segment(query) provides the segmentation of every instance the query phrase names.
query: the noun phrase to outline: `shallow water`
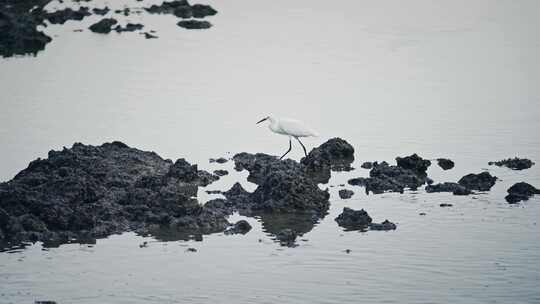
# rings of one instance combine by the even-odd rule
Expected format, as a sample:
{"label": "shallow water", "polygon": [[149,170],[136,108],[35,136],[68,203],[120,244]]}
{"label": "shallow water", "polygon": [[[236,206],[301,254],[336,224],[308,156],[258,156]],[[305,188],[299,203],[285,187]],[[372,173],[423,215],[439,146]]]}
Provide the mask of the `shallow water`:
{"label": "shallow water", "polygon": [[[340,303],[354,301],[382,303],[540,303],[540,239],[537,222],[540,214],[539,196],[514,207],[503,201],[508,186],[523,180],[540,188],[540,165],[523,172],[488,166],[486,162],[519,155],[540,162],[540,87],[540,4],[536,1],[409,1],[405,6],[399,1],[235,1],[209,1],[220,13],[209,19],[215,26],[208,31],[188,31],[179,29],[173,16],[131,15],[129,21],[140,21],[161,38],[147,41],[135,33],[102,35],[72,32],[96,21],[97,17],[44,29],[54,40],[36,57],[0,59],[0,147],[0,180],[9,180],[35,158],[78,141],[94,145],[115,139],[171,159],[183,157],[205,169],[225,168],[233,173],[207,188],[226,190],[238,179],[252,191],[253,185],[245,182],[246,172],[235,173],[231,164],[208,164],[208,157],[230,156],[241,151],[281,154],[287,147],[287,140],[254,123],[270,113],[302,119],[322,135],[304,142],[309,149],[337,135],[349,141],[356,148],[356,171],[334,174],[329,185],[338,185],[369,172],[359,168],[363,161],[388,160],[415,152],[426,158],[448,157],[456,161],[456,168],[444,172],[434,164],[427,173],[436,181],[455,181],[465,174],[486,169],[501,179],[490,192],[466,197],[418,192],[365,196],[361,187],[347,187],[357,192],[351,200],[339,200],[337,187],[330,187],[332,204],[329,215],[303,235],[295,248],[280,247],[265,231],[272,231],[272,219],[247,219],[255,228],[244,236],[209,235],[202,242],[138,236],[132,233],[112,236],[93,245],[70,244],[44,250],[39,244],[10,253],[0,253],[0,303],[26,303],[46,299],[66,303],[276,303]],[[397,231],[342,232],[334,220],[344,206],[366,209],[375,221],[390,220],[398,224]],[[290,157],[299,160],[302,150],[296,146]],[[213,197],[200,190],[201,203]],[[454,207],[440,208],[441,202],[452,203]],[[145,249],[138,246],[145,241],[149,242]],[[122,7],[114,1],[109,7]]]}

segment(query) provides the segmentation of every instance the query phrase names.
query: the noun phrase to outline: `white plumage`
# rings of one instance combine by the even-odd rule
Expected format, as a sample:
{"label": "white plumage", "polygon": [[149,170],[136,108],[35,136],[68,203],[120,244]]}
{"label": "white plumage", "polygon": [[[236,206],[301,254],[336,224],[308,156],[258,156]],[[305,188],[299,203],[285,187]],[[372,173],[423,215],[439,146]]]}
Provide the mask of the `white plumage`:
{"label": "white plumage", "polygon": [[294,137],[301,145],[303,149],[306,156],[307,156],[307,152],[305,147],[302,143],[299,138],[304,137],[318,136],[317,133],[298,120],[282,118],[282,119],[271,116],[267,116],[256,123],[258,124],[267,120],[270,121],[269,128],[272,132],[283,135],[289,136],[289,149],[279,158],[281,159],[287,154],[289,153],[292,147],[291,137]]}

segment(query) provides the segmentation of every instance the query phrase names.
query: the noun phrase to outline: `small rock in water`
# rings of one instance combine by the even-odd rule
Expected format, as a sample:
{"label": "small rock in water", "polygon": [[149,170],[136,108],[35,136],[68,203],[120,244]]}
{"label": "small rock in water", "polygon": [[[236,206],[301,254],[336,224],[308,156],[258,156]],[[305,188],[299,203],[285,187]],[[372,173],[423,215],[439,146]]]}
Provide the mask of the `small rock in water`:
{"label": "small rock in water", "polygon": [[338,193],[341,199],[347,199],[351,198],[354,194],[355,193],[351,190],[346,189],[342,189],[341,191],[340,189]]}
{"label": "small rock in water", "polygon": [[222,157],[215,159],[214,158],[210,158],[209,162],[212,163],[217,163],[222,164],[228,162],[228,160],[226,158]]}
{"label": "small rock in water", "polygon": [[397,157],[396,160],[398,166],[405,169],[408,169],[420,174],[425,174],[425,173],[430,165],[431,165],[431,161],[427,160],[424,159],[420,157],[415,153],[410,156],[402,157]]}
{"label": "small rock in water", "polygon": [[212,25],[211,23],[207,21],[193,20],[182,20],[177,23],[178,26],[187,29],[208,29],[212,27]]}
{"label": "small rock in water", "polygon": [[361,168],[367,169],[371,169],[373,167],[373,163],[371,162],[364,162],[363,164],[362,162]]}
{"label": "small rock in water", "polygon": [[371,230],[378,230],[383,231],[394,230],[398,227],[395,224],[387,220],[383,221],[385,222],[379,223],[371,223],[369,226]]}
{"label": "small rock in water", "polygon": [[358,210],[354,210],[345,206],[342,213],[334,219],[338,224],[340,226],[349,230],[362,230],[367,228],[372,221],[372,219],[364,209]]}
{"label": "small rock in water", "polygon": [[441,202],[440,207],[452,207],[453,205],[454,204],[446,203],[442,203]]}
{"label": "small rock in water", "polygon": [[53,301],[35,301],[34,304],[57,304],[57,302]]}
{"label": "small rock in water", "polygon": [[419,213],[420,216],[424,216],[427,214],[424,212]]}
{"label": "small rock in water", "polygon": [[529,184],[524,182],[519,182],[510,187],[507,191],[509,194],[505,198],[508,203],[513,204],[517,203],[521,201],[526,201],[531,197],[536,194],[540,194],[540,190]]}
{"label": "small rock in water", "polygon": [[489,165],[504,166],[514,170],[522,170],[527,169],[533,166],[535,163],[530,160],[530,159],[514,157],[499,161],[491,162],[488,163]]}
{"label": "small rock in water", "polygon": [[148,247],[148,243],[149,242],[145,241],[143,243],[139,245],[140,248],[144,248]]}
{"label": "small rock in water", "polygon": [[443,158],[438,158],[437,160],[439,167],[440,167],[444,170],[448,170],[453,168],[455,164],[454,163],[452,160]]}
{"label": "small rock in water", "polygon": [[91,10],[95,13],[94,14],[98,15],[102,15],[102,16],[108,13],[110,10],[106,5],[103,9],[95,8],[94,8]]}
{"label": "small rock in water", "polygon": [[348,254],[352,251],[349,249],[345,249],[344,252]]}
{"label": "small rock in water", "polygon": [[107,34],[111,32],[112,30],[112,26],[116,24],[117,24],[117,20],[113,18],[104,18],[98,22],[91,25],[89,28],[92,32],[103,34]]}
{"label": "small rock in water", "polygon": [[197,249],[195,248],[189,247],[191,248],[187,248],[186,251],[187,252],[197,252]]}
{"label": "small rock in water", "polygon": [[462,177],[458,182],[461,185],[465,187],[470,190],[489,191],[495,184],[497,177],[492,175],[488,172],[482,172],[478,174],[469,174]]}
{"label": "small rock in water", "polygon": [[222,176],[228,175],[230,173],[226,170],[217,170],[213,171],[214,174],[221,177]]}
{"label": "small rock in water", "polygon": [[457,183],[447,182],[443,183],[442,183],[431,185],[429,185],[425,187],[426,192],[430,193],[439,192],[451,192],[455,195],[468,195],[472,193],[470,190],[463,186]]}
{"label": "small rock in water", "polygon": [[154,35],[153,35],[147,32],[144,33],[145,39],[155,39],[159,37]]}
{"label": "small rock in water", "polygon": [[144,26],[143,24],[137,24],[129,23],[124,27],[117,25],[114,29],[115,31],[119,33],[122,32],[132,32],[137,30],[141,30]]}

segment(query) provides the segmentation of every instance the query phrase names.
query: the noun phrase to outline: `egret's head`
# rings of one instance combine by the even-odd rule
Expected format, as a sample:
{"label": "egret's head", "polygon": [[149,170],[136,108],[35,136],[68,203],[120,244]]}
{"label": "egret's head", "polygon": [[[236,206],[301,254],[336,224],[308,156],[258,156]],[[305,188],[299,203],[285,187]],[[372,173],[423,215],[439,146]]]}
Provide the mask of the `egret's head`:
{"label": "egret's head", "polygon": [[255,124],[257,124],[261,123],[267,120],[270,120],[271,118],[271,116],[268,116],[260,120]]}

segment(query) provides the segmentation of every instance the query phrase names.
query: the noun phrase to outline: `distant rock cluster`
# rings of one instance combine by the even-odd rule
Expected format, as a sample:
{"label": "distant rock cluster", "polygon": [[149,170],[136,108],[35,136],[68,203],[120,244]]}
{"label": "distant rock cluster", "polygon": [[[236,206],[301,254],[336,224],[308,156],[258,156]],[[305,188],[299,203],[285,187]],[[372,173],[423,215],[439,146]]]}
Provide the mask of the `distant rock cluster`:
{"label": "distant rock cluster", "polygon": [[[93,14],[103,16],[109,14],[111,10],[107,6],[103,8],[91,8],[82,5],[77,9],[67,8],[48,13],[44,8],[51,0],[2,0],[0,4],[0,57],[10,57],[16,55],[36,54],[44,49],[47,44],[53,39],[38,29],[39,25],[45,27],[49,24],[63,24],[70,20],[79,21]],[[212,25],[209,21],[199,19],[217,14],[216,10],[208,5],[198,4],[190,5],[187,0],[177,0],[170,2],[164,2],[160,5],[153,5],[143,10],[152,14],[172,14],[183,19],[177,23],[178,26],[187,29],[209,29]],[[93,33],[107,34],[114,30],[118,33],[138,31],[143,29],[145,25],[128,23],[124,26],[118,25],[119,21],[111,16],[92,24],[89,28]],[[127,16],[134,12],[139,14],[143,11],[125,8],[120,10],[115,10],[114,13]],[[146,39],[158,38],[153,30],[149,32],[141,32]]]}

